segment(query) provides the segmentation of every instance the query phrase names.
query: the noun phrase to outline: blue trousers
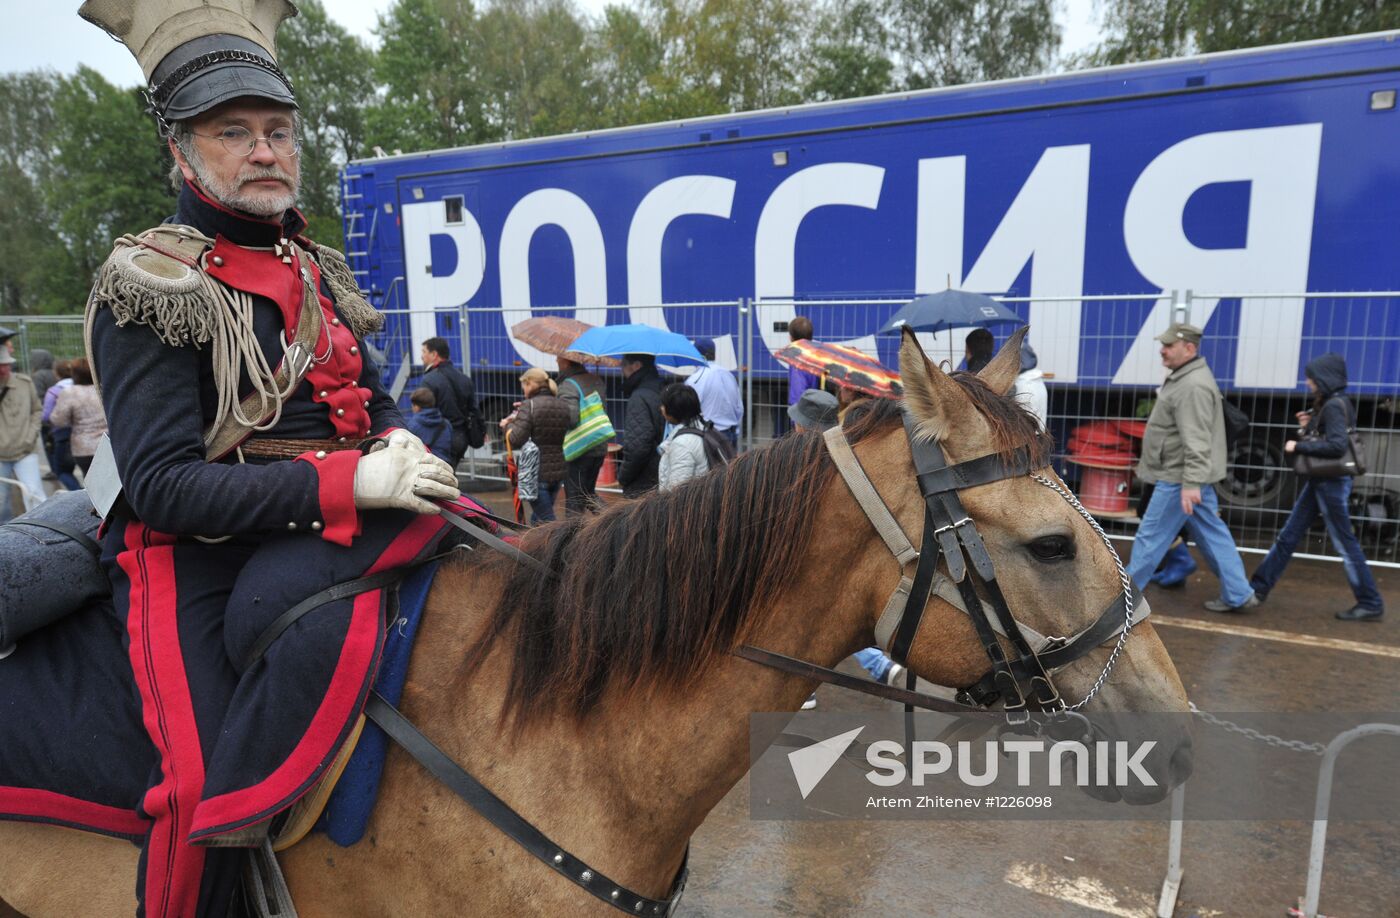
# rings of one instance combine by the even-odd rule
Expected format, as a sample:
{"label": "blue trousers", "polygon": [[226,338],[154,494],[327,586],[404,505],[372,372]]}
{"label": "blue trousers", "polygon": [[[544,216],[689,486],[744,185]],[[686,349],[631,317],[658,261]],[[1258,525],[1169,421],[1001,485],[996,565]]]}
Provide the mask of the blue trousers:
{"label": "blue trousers", "polygon": [[1251,579],[1251,585],[1261,598],[1269,593],[1281,577],[1298,545],[1305,537],[1316,517],[1321,514],[1330,539],[1342,557],[1345,574],[1358,606],[1370,610],[1383,610],[1383,602],[1351,523],[1347,502],[1354,484],[1351,476],[1332,479],[1306,479],[1291,513],[1265,558]]}
{"label": "blue trousers", "polygon": [[1201,487],[1202,499],[1189,517],[1181,509],[1181,484],[1159,481],[1138,529],[1127,571],[1139,588],[1147,587],[1154,572],[1183,526],[1197,545],[1209,566],[1221,583],[1221,600],[1232,606],[1241,606],[1254,592],[1245,576],[1243,564],[1230,532],[1219,515],[1217,495],[1211,485]]}
{"label": "blue trousers", "polygon": [[545,482],[541,480],[538,484],[538,496],[535,500],[529,501],[532,511],[532,523],[552,522],[556,519],[554,507],[556,496],[563,484],[562,480],[553,482]]}
{"label": "blue trousers", "polygon": [[865,669],[872,679],[883,682],[893,662],[890,658],[877,648],[869,647],[856,652],[854,656],[859,664]]}

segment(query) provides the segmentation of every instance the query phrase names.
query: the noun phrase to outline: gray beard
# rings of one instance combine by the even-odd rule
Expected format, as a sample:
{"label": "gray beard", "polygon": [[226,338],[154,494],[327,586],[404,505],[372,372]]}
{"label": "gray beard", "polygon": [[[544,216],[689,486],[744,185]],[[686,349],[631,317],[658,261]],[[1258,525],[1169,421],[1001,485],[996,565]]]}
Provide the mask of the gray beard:
{"label": "gray beard", "polygon": [[[259,169],[250,176],[245,176],[237,183],[225,183],[210,173],[199,154],[192,146],[186,153],[186,158],[201,187],[223,205],[255,216],[272,218],[279,217],[286,211],[294,207],[299,186],[299,176],[276,168]],[[287,182],[290,187],[287,192],[273,196],[244,194],[241,183],[260,178],[276,178]]]}

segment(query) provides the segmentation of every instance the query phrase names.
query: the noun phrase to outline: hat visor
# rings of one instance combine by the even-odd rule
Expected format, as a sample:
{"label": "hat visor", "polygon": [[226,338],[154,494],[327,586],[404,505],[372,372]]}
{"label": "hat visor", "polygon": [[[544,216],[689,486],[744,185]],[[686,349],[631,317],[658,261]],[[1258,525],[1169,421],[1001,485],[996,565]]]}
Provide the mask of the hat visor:
{"label": "hat visor", "polygon": [[192,74],[172,93],[161,114],[168,121],[186,120],[197,116],[231,100],[243,97],[259,98],[282,104],[294,109],[298,107],[292,91],[277,75],[255,65],[236,62],[224,62]]}

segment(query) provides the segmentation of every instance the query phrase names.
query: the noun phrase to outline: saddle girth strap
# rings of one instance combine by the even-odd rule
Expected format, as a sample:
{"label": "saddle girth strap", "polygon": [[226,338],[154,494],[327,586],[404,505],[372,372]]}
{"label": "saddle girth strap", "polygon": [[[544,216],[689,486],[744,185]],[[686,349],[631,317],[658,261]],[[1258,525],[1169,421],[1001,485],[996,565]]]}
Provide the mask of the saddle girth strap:
{"label": "saddle girth strap", "polygon": [[530,854],[600,900],[628,914],[650,916],[670,916],[678,904],[688,876],[688,849],[666,899],[655,899],[641,895],[607,877],[558,845],[451,759],[400,712],[376,692],[371,692],[365,708],[366,715],[434,777]]}

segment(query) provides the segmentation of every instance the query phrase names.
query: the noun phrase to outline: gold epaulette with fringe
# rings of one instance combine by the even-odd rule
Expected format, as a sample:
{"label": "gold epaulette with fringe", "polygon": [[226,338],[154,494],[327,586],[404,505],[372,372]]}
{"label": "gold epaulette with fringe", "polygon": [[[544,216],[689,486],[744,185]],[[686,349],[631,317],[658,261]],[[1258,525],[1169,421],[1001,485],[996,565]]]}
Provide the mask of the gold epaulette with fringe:
{"label": "gold epaulette with fringe", "polygon": [[96,309],[108,308],[119,326],[133,323],[147,325],[168,345],[177,346],[206,344],[213,339],[217,320],[217,300],[208,294],[201,259],[215,241],[189,226],[164,224],[138,234],[121,236],[116,242],[112,253],[99,269],[87,306],[89,324]]}
{"label": "gold epaulette with fringe", "polygon": [[[134,323],[149,326],[164,343],[173,346],[209,344],[215,334],[218,298],[210,296],[206,284],[219,282],[206,276],[202,259],[216,242],[190,226],[165,224],[143,232],[118,238],[111,254],[100,268],[88,304],[88,311],[109,308],[118,326]],[[381,329],[385,318],[366,301],[342,252],[301,237],[296,241],[315,262],[350,330],[360,339]]]}

